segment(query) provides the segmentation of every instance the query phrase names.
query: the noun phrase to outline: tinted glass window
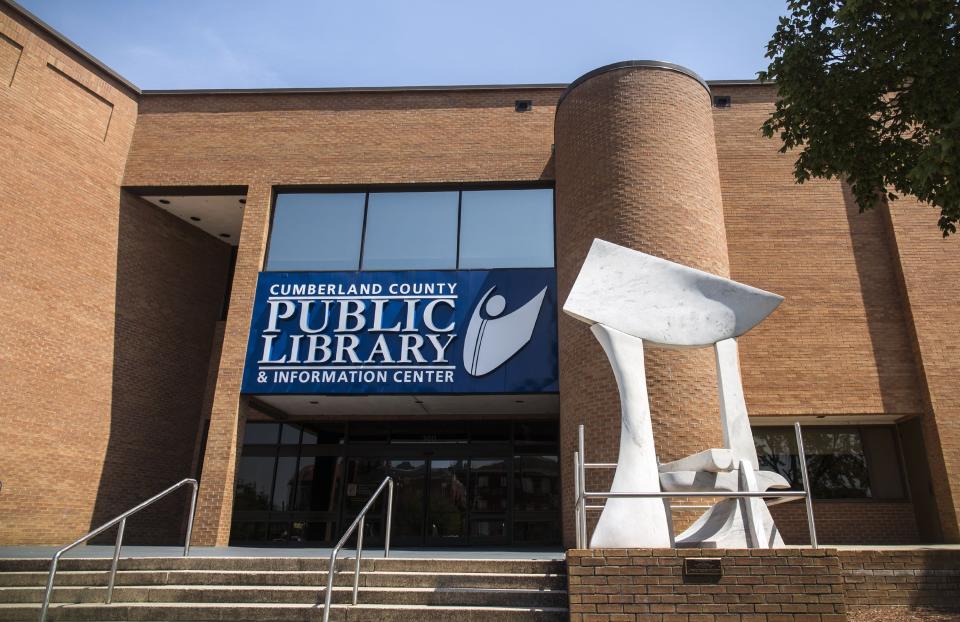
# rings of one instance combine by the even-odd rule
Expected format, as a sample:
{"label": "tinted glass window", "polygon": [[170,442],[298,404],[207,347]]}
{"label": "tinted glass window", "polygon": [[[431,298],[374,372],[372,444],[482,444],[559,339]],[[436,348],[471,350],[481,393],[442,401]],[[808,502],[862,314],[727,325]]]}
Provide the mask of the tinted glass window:
{"label": "tinted glass window", "polygon": [[363,223],[365,195],[320,193],[294,194],[285,193],[277,195],[266,270],[275,271],[354,270],[359,268],[360,246]]}
{"label": "tinted glass window", "polygon": [[275,423],[264,423],[248,422],[245,427],[244,434],[244,444],[276,444],[278,440],[279,425]]}
{"label": "tinted glass window", "polygon": [[404,192],[400,193],[371,193],[369,199],[362,268],[368,270],[456,269],[456,240],[458,201],[458,192]]}
{"label": "tinted glass window", "polygon": [[507,190],[463,191],[460,236],[460,269],[482,269],[524,267],[554,267],[553,230],[553,191],[549,189],[532,189],[528,190]]}
{"label": "tinted glass window", "polygon": [[269,509],[270,503],[271,485],[273,481],[275,458],[271,457],[262,457],[242,456],[237,476],[234,506],[236,510],[264,510]]}
{"label": "tinted glass window", "polygon": [[[821,499],[858,498],[872,497],[870,472],[868,468],[861,432],[858,428],[810,428],[802,430],[813,497]],[[778,472],[790,481],[793,489],[802,489],[802,479],[794,431],[788,428],[757,427],[752,430],[758,455],[760,469]],[[890,458],[899,471],[899,464],[895,455]]]}

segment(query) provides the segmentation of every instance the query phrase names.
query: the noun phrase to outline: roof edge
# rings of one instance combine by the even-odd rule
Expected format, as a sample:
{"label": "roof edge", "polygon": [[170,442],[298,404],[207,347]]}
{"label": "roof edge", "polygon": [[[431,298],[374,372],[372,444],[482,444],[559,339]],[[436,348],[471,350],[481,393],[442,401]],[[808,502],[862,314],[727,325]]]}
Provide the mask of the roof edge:
{"label": "roof edge", "polygon": [[695,72],[683,66],[658,60],[627,60],[605,65],[588,72],[573,81],[561,95],[557,103],[558,108],[569,94],[580,85],[597,76],[605,73],[622,69],[637,68],[657,69],[671,71],[685,75],[695,80],[710,94],[710,87],[706,81]]}
{"label": "roof edge", "polygon": [[365,87],[287,87],[265,88],[179,89],[146,89],[142,91],[143,95],[165,96],[188,95],[296,94],[327,93],[405,92],[481,91],[518,90],[557,90],[567,88],[567,83],[537,83],[535,84],[499,84],[477,85],[437,85]]}
{"label": "roof edge", "polygon": [[44,31],[56,41],[64,46],[116,82],[136,95],[141,95],[141,89],[104,63],[86,51],[78,45],[25,8],[13,0],[0,0],[0,4],[8,6],[15,12],[38,28]]}

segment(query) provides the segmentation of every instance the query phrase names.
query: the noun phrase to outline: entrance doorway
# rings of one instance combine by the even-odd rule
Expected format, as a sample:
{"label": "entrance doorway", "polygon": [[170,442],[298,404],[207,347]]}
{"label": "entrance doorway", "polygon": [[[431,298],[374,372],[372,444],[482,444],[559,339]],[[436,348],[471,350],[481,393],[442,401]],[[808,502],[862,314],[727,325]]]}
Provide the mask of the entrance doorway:
{"label": "entrance doorway", "polygon": [[[434,420],[407,422],[350,422],[248,423],[237,482],[232,539],[234,544],[255,543],[330,545],[337,540],[387,474],[395,479],[392,544],[399,546],[466,546],[553,545],[559,543],[560,491],[556,420],[451,422]],[[386,502],[381,499],[372,509],[365,522],[365,542],[374,546],[382,544]],[[276,445],[263,442],[276,438]]]}

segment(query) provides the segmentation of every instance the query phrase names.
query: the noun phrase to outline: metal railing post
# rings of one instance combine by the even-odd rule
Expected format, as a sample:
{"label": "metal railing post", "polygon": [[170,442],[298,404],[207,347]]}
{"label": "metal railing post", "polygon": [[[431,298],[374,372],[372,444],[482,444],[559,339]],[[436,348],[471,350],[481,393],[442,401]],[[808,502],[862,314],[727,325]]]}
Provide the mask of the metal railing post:
{"label": "metal railing post", "polygon": [[329,613],[331,605],[334,585],[336,559],[339,552],[339,545],[332,550],[330,557],[328,567],[327,587],[325,597],[325,603],[322,621],[324,622],[328,622],[329,618]]}
{"label": "metal railing post", "polygon": [[388,558],[390,550],[390,543],[392,527],[392,513],[393,505],[394,483],[393,479],[391,478],[388,484],[387,514],[386,521],[385,544],[384,551],[384,558]]}
{"label": "metal railing post", "polygon": [[357,605],[359,582],[359,578],[362,555],[363,535],[366,515],[386,486],[388,490],[387,514],[385,541],[385,557],[389,557],[389,549],[392,526],[393,494],[394,484],[393,478],[388,476],[384,479],[359,512],[357,516],[334,547],[330,556],[322,622],[328,622],[332,603],[337,558],[342,548],[352,534],[358,527],[356,561],[354,573],[354,583],[352,593],[352,604]]}
{"label": "metal railing post", "polygon": [[579,467],[579,456],[577,451],[574,451],[574,470],[573,474],[574,488],[574,502],[575,530],[575,540],[576,548],[582,549],[579,506],[580,502]]}
{"label": "metal railing post", "polygon": [[812,500],[812,490],[810,485],[806,463],[805,452],[801,430],[801,426],[799,422],[795,422],[795,431],[798,450],[802,481],[805,494],[805,500],[810,541],[812,549],[818,549],[818,544],[816,534],[815,523]]}
{"label": "metal railing post", "polygon": [[115,544],[115,548],[111,564],[110,574],[108,584],[106,603],[111,604],[119,558],[122,545],[122,541],[125,531],[126,517],[120,521]]}
{"label": "metal railing post", "polygon": [[61,556],[66,552],[102,533],[113,526],[119,524],[118,534],[113,557],[109,580],[107,595],[107,605],[111,602],[114,583],[125,526],[126,519],[183,486],[189,483],[193,486],[194,493],[191,505],[191,519],[188,524],[187,543],[185,547],[185,556],[189,548],[189,540],[198,484],[196,479],[188,478],[180,481],[95,529],[82,536],[72,543],[58,550],[52,558],[51,565],[40,613],[39,622],[45,622],[47,612],[52,594],[58,562]]}
{"label": "metal railing post", "polygon": [[57,552],[52,559],[41,610],[39,618],[39,622],[45,622],[47,610],[51,599],[53,589],[56,570],[60,556],[60,552]]}
{"label": "metal railing post", "polygon": [[357,534],[357,549],[354,576],[354,582],[352,596],[352,604],[357,605],[359,581],[362,553],[363,540],[365,520],[365,515],[361,517]]}
{"label": "metal railing post", "polygon": [[198,482],[194,480],[192,483],[192,493],[187,526],[183,557],[188,557],[191,545],[192,533],[195,515],[198,492],[199,487]]}
{"label": "metal railing post", "polygon": [[586,496],[587,485],[585,463],[586,465],[584,430],[584,424],[579,424],[578,429],[579,474],[579,480],[581,487],[580,504],[579,502],[581,535],[582,544],[584,548],[589,548],[588,533],[586,511]]}

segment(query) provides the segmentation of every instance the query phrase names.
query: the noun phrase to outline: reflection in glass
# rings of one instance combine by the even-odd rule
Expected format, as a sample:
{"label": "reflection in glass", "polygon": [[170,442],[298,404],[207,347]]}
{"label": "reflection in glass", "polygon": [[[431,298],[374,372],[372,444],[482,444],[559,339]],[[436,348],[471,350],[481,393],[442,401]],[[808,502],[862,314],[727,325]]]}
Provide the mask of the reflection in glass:
{"label": "reflection in glass", "polygon": [[363,249],[362,270],[456,269],[457,245],[456,241],[458,192],[400,192],[396,193],[370,193]]}
{"label": "reflection in glass", "polygon": [[471,503],[470,508],[473,513],[506,513],[509,498],[508,471],[506,460],[502,459],[470,459],[470,493]]}
{"label": "reflection in glass", "polygon": [[301,457],[297,478],[296,509],[301,511],[332,512],[338,509],[340,485],[343,475],[343,457],[325,456],[308,457]]}
{"label": "reflection in glass", "polygon": [[259,444],[276,444],[278,440],[279,425],[275,423],[246,422],[244,433],[244,445]]}
{"label": "reflection in glass", "polygon": [[234,502],[234,510],[267,510],[270,506],[270,496],[273,477],[275,458],[271,456],[267,457],[253,456],[243,456],[240,460],[236,483],[236,490]]}
{"label": "reflection in glass", "polygon": [[422,538],[424,521],[424,482],[426,470],[426,462],[422,460],[392,460],[390,464],[390,474],[394,479],[395,483],[394,494],[394,515],[392,527],[395,535],[399,538],[398,542],[407,539],[417,542]]}
{"label": "reflection in glass", "polygon": [[297,484],[297,457],[279,457],[277,460],[277,467],[271,509],[278,511],[288,511],[293,509],[295,495]]}
{"label": "reflection in glass", "polygon": [[[348,459],[347,476],[344,487],[344,514],[352,520],[369,499],[386,476],[384,460],[377,458],[352,457]],[[382,496],[370,510],[370,514],[378,514],[383,504]]]}
{"label": "reflection in glass", "polygon": [[277,195],[270,238],[266,271],[355,270],[359,268],[360,246],[363,223],[365,194],[306,193],[302,194],[285,193]]}
{"label": "reflection in glass", "polygon": [[466,462],[461,460],[432,460],[430,465],[429,490],[428,535],[432,539],[455,539],[464,536],[467,504],[467,473]]}
{"label": "reflection in glass", "polygon": [[523,190],[499,190],[463,191],[462,198],[460,233],[460,269],[485,269],[523,267],[532,268],[554,267],[553,198],[553,189],[527,189]]}
{"label": "reflection in glass", "polygon": [[[813,497],[821,499],[854,498],[871,497],[870,482],[860,432],[853,428],[808,428],[803,431],[805,449],[807,456],[807,466]],[[794,431],[788,428],[756,427],[753,431],[760,469],[775,471],[784,476],[795,490],[802,490],[802,478]]]}
{"label": "reflection in glass", "polygon": [[558,456],[516,456],[514,462],[515,484],[515,511],[524,512],[544,512],[555,511],[559,509],[560,492],[560,481]]}
{"label": "reflection in glass", "polygon": [[300,443],[300,427],[283,423],[281,434],[281,444],[288,445],[296,445]]}

